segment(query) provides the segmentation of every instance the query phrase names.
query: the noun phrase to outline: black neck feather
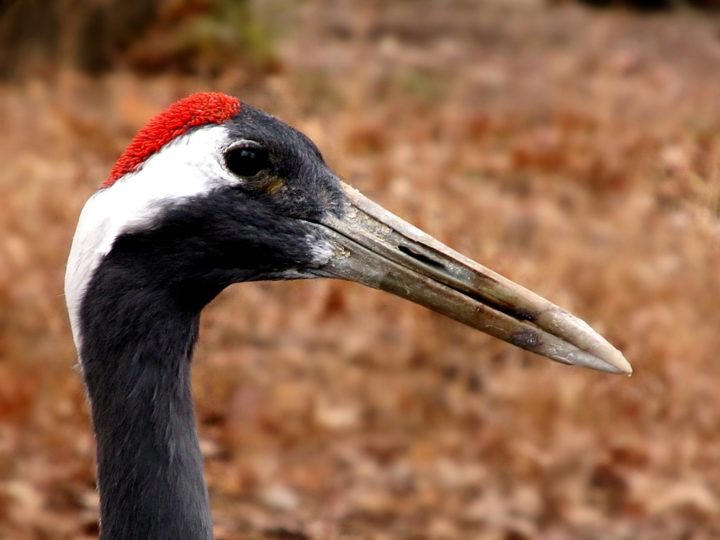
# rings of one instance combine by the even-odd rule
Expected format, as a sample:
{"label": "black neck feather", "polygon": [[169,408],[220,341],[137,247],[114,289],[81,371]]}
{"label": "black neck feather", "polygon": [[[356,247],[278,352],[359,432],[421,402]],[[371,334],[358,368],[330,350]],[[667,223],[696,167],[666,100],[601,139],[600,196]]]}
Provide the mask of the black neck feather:
{"label": "black neck feather", "polygon": [[101,502],[101,535],[104,540],[147,539],[198,540],[211,538],[211,521],[191,397],[190,378],[191,352],[197,337],[199,316],[201,309],[228,284],[262,278],[279,279],[287,272],[310,267],[314,258],[307,240],[312,230],[304,222],[284,217],[239,189],[224,189],[178,204],[170,204],[150,227],[120,236],[94,272],[80,307],[80,353],[98,444],[98,478]]}
{"label": "black neck feather", "polygon": [[86,294],[81,313],[82,347],[81,352],[83,371],[90,399],[98,449],[98,484],[101,502],[101,536],[102,540],[165,539],[207,540],[213,537],[207,491],[203,477],[203,464],[197,437],[191,392],[190,369],[192,349],[197,337],[199,310],[184,305],[163,286],[164,276],[148,270],[145,264],[134,264],[131,257],[107,257],[98,268]]}

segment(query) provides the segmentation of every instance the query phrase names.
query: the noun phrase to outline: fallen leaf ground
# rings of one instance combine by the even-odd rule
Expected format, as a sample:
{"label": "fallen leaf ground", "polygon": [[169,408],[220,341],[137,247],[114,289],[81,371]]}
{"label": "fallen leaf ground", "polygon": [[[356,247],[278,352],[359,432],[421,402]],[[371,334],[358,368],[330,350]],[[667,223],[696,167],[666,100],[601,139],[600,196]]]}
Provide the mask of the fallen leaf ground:
{"label": "fallen leaf ground", "polygon": [[623,350],[637,371],[631,379],[564,367],[527,354],[400,300],[355,285],[331,281],[245,284],[230,288],[205,311],[194,373],[195,395],[217,539],[642,539],[720,539],[720,19],[688,11],[648,16],[619,11],[595,12],[564,4],[552,8],[533,2],[310,2],[294,8],[277,51],[279,62],[272,74],[254,74],[234,64],[214,80],[184,76],[142,76],[120,71],[93,80],[66,69],[0,87],[0,539],[85,539],[97,536],[93,441],[62,297],[63,266],[78,212],[137,128],[162,107],[190,91],[210,88],[230,92],[290,122],[314,138],[335,170],[370,196],[461,251],[582,315]]}

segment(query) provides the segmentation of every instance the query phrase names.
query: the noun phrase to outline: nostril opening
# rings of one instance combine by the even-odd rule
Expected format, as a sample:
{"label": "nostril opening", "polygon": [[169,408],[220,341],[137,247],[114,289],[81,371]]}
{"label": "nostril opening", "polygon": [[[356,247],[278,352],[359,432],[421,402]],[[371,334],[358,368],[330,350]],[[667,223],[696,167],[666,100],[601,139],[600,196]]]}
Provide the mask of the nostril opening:
{"label": "nostril opening", "polygon": [[442,270],[446,270],[445,266],[441,263],[431,258],[424,254],[418,252],[407,246],[403,245],[399,245],[398,250],[403,253],[424,264],[434,268]]}

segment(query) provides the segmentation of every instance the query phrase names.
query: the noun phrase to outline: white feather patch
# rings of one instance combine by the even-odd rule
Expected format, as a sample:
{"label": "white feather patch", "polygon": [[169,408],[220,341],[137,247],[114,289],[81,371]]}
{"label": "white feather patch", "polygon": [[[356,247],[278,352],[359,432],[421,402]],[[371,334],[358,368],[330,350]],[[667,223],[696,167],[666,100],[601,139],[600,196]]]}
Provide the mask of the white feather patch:
{"label": "white feather patch", "polygon": [[111,186],[95,193],[86,203],[81,213],[68,260],[65,279],[65,296],[76,346],[80,351],[81,345],[79,310],[88,284],[102,258],[110,251],[116,238],[122,234],[137,228],[147,227],[169,201],[177,201],[206,193],[217,187],[240,181],[225,169],[222,158],[222,152],[230,143],[227,129],[222,126],[212,125],[196,129],[174,140],[148,159],[139,169],[122,177]]}

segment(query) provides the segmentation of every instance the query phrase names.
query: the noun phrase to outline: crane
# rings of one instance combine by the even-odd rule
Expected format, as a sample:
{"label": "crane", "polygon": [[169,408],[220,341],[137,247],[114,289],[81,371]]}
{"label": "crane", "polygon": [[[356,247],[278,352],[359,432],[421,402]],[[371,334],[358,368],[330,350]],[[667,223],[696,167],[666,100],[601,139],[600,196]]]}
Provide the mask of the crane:
{"label": "crane", "polygon": [[353,281],[403,297],[510,343],[560,362],[616,373],[631,373],[631,367],[622,354],[581,320],[526,289],[458,253],[369,200],[337,177],[310,138],[277,119],[225,93],[205,92],[184,97],[159,114],[136,134],[102,185],[84,205],[72,243],[65,277],[65,292],[73,336],[90,405],[97,446],[97,479],[102,539],[211,540],[212,524],[191,394],[190,366],[202,308],[228,286],[240,282],[328,277]]}

